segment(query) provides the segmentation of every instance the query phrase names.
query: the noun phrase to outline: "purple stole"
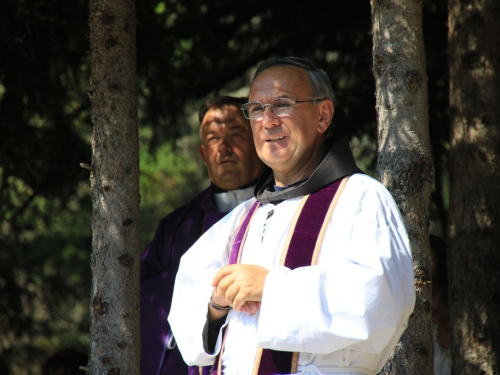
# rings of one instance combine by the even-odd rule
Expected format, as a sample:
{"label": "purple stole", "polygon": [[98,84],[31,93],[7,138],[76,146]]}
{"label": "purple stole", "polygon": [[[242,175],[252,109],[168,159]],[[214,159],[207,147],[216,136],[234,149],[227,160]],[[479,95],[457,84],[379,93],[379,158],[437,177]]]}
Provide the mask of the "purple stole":
{"label": "purple stole", "polygon": [[[314,193],[304,196],[292,221],[281,259],[280,264],[291,269],[311,265],[316,265],[326,229],[333,213],[334,208],[349,177],[345,177]],[[265,349],[258,347],[252,375],[267,375],[288,374],[297,372],[298,353]],[[229,264],[235,264],[240,263],[243,246],[252,216],[259,206],[260,202],[255,202],[248,213],[239,230],[233,244],[229,259]],[[215,360],[212,370],[212,375],[222,375],[222,355],[228,328],[226,328],[221,349]]]}

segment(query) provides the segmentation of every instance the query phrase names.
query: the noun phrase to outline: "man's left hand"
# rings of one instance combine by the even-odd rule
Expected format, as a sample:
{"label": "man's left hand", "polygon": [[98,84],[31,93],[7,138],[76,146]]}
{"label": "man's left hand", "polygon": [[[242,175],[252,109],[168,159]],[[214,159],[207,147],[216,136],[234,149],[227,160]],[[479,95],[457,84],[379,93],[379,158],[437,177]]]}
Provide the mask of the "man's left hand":
{"label": "man's left hand", "polygon": [[264,287],[265,279],[269,271],[261,266],[244,264],[237,264],[223,267],[216,274],[212,282],[212,286],[216,288],[215,295],[221,295],[222,293],[227,304],[232,306],[234,310],[239,311],[244,310],[249,313],[255,313],[260,306]]}

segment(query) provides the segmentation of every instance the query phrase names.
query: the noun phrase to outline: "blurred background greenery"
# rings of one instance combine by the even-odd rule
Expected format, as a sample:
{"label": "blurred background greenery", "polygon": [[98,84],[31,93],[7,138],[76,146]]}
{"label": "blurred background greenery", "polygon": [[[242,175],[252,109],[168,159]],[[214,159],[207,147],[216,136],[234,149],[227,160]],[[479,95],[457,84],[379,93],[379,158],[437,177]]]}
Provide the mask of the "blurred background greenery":
{"label": "blurred background greenery", "polygon": [[[6,359],[15,374],[38,374],[41,362],[60,348],[73,347],[87,353],[89,334],[89,318],[91,231],[92,218],[89,173],[78,164],[91,164],[91,144],[92,128],[87,91],[90,79],[88,1],[38,0],[3,0],[0,4],[0,355]],[[153,237],[158,221],[172,210],[186,202],[209,183],[198,153],[197,112],[203,97],[222,94],[247,95],[250,77],[258,62],[271,56],[288,55],[309,57],[329,74],[337,94],[334,127],[349,134],[359,166],[375,177],[377,143],[374,81],[372,73],[370,4],[366,1],[331,2],[288,0],[263,1],[145,0],[137,3],[137,60],[140,130],[141,248]],[[428,72],[431,143],[436,172],[431,211],[431,231],[440,235],[446,224],[448,185],[447,162],[448,137],[448,84],[446,50],[446,1],[427,2],[424,9],[425,35]]]}

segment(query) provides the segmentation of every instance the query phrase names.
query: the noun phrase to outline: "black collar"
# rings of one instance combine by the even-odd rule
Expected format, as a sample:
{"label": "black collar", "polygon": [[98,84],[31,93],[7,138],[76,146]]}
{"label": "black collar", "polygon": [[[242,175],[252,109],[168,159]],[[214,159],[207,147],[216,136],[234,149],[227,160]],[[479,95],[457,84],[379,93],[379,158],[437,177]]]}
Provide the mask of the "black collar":
{"label": "black collar", "polygon": [[229,191],[238,190],[242,190],[247,188],[252,187],[256,185],[258,179],[255,179],[236,189],[229,190],[223,189],[219,187],[212,182],[213,192],[216,193],[224,193]]}

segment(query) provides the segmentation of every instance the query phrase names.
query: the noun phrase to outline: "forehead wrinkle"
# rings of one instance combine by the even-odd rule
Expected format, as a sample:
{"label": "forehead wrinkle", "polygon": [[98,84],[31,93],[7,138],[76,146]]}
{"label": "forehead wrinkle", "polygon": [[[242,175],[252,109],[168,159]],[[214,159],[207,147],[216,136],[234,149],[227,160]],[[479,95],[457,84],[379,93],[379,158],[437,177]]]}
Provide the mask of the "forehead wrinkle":
{"label": "forehead wrinkle", "polygon": [[[239,107],[232,105],[224,105],[218,108],[214,107],[209,109],[206,114],[200,126],[200,135],[202,136],[207,133],[207,128],[215,126],[222,126],[231,125],[231,123],[238,123],[239,117]],[[217,131],[221,128],[216,128],[212,131]],[[242,113],[240,118],[244,118]]]}
{"label": "forehead wrinkle", "polygon": [[[266,99],[269,95],[273,95],[273,96],[270,100],[281,97],[287,97],[285,96],[286,90],[281,86],[283,86],[279,79],[274,79],[273,81],[264,85],[261,84],[256,94],[258,95],[262,92],[265,92],[265,94],[261,94],[262,96],[266,95]],[[253,98],[252,97],[252,101],[260,101]]]}
{"label": "forehead wrinkle", "polygon": [[221,123],[225,121],[225,117],[227,112],[227,110],[225,114],[220,108],[216,108],[209,112],[207,112],[207,114],[203,122],[203,124],[209,125],[215,122],[217,123]]}

